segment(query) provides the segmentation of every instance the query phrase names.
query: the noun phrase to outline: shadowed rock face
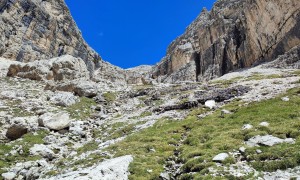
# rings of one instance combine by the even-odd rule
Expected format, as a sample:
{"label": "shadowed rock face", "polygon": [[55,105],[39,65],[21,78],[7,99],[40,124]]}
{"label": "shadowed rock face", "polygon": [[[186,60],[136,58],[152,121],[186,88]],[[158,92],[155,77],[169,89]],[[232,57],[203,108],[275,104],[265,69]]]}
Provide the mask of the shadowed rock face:
{"label": "shadowed rock face", "polygon": [[284,1],[270,0],[218,0],[210,12],[204,9],[199,16],[186,30],[184,34],[171,43],[167,51],[167,55],[152,69],[152,75],[154,78],[161,77],[161,81],[166,82],[187,81],[185,80],[199,81],[220,76],[233,70],[252,66],[266,61],[270,61],[275,59],[300,43],[300,4],[298,0],[288,0]]}
{"label": "shadowed rock face", "polygon": [[48,59],[66,54],[69,54],[75,57],[79,57],[84,60],[90,72],[94,70],[96,66],[100,66],[101,58],[97,53],[89,47],[83,39],[80,32],[72,18],[68,9],[64,1],[62,0],[11,0],[1,0],[0,5],[0,56],[9,59],[25,62],[33,61],[43,59]]}

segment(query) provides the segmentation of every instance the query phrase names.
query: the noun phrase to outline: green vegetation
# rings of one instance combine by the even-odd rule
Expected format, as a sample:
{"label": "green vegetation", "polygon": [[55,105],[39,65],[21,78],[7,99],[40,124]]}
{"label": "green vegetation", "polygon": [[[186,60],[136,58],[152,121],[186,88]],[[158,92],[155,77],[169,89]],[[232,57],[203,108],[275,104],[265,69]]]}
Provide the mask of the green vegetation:
{"label": "green vegetation", "polygon": [[300,70],[295,70],[297,71],[295,71],[291,73],[297,76],[300,76]]}
{"label": "green vegetation", "polygon": [[[137,133],[128,136],[124,141],[109,147],[108,150],[119,156],[131,154],[134,156],[134,161],[130,166],[130,179],[158,179],[160,173],[164,170],[167,160],[174,159],[175,153],[176,145],[180,144],[179,149],[179,162],[183,163],[181,179],[195,179],[210,178],[208,167],[214,166],[212,159],[215,155],[225,152],[231,152],[244,145],[244,141],[256,135],[262,135],[269,134],[281,138],[296,138],[296,144],[282,144],[271,147],[261,147],[262,153],[258,154],[254,151],[258,148],[247,148],[246,154],[249,158],[251,164],[258,170],[274,171],[277,169],[284,169],[300,165],[300,96],[300,87],[289,91],[281,96],[273,99],[260,102],[251,103],[245,107],[241,101],[234,101],[224,107],[234,113],[228,114],[223,118],[220,117],[220,110],[198,121],[196,115],[206,111],[205,109],[194,109],[185,120],[177,121],[170,119],[160,119],[154,126]],[[253,129],[244,131],[241,129],[244,124],[251,124],[255,127]],[[270,127],[260,127],[259,123],[266,121],[270,123]],[[230,164],[235,163],[234,158],[229,158],[224,164]],[[285,102],[280,99],[285,96],[289,96],[290,101]],[[182,145],[180,140],[184,140]],[[153,170],[150,174],[148,170]]]}
{"label": "green vegetation", "polygon": [[[2,174],[6,170],[3,168],[7,168],[14,164],[18,162],[31,161],[35,161],[40,159],[42,157],[38,156],[31,156],[29,150],[35,144],[42,144],[44,143],[43,138],[49,133],[46,131],[38,131],[36,136],[32,133],[29,133],[23,136],[23,138],[15,141],[9,144],[0,144],[0,174]],[[23,154],[21,155],[17,153],[18,154],[12,155],[6,155],[11,151],[12,151],[14,146],[22,146]]]}
{"label": "green vegetation", "polygon": [[214,84],[220,84],[224,87],[228,87],[234,83],[236,83],[236,82],[241,80],[244,78],[239,76],[228,80],[215,80],[211,82]]}
{"label": "green vegetation", "polygon": [[79,102],[69,107],[63,109],[70,113],[71,118],[73,118],[79,120],[83,120],[90,117],[94,110],[91,109],[91,106],[96,105],[96,102],[92,99],[84,97],[81,97]]}
{"label": "green vegetation", "polygon": [[270,79],[283,78],[283,76],[278,74],[265,75],[258,73],[254,73],[253,75],[247,78],[247,81],[253,80],[257,80]]}
{"label": "green vegetation", "polygon": [[152,112],[146,111],[142,113],[141,112],[140,118],[144,118],[145,117],[153,115],[152,114]]}
{"label": "green vegetation", "polygon": [[117,97],[116,93],[111,92],[107,92],[103,94],[103,96],[107,102],[111,103],[115,101]]}

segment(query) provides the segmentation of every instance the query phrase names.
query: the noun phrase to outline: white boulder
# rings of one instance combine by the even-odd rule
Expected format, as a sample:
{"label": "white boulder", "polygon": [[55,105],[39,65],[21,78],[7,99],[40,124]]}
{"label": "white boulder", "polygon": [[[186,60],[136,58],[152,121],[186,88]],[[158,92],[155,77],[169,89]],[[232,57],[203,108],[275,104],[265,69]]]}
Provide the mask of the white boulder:
{"label": "white boulder", "polygon": [[205,106],[211,109],[214,109],[216,106],[216,102],[213,100],[209,100],[205,102]]}
{"label": "white boulder", "polygon": [[68,113],[64,112],[60,112],[56,114],[50,113],[46,113],[40,116],[38,121],[39,125],[39,126],[46,127],[52,130],[61,130],[66,128],[69,127],[71,121]]}

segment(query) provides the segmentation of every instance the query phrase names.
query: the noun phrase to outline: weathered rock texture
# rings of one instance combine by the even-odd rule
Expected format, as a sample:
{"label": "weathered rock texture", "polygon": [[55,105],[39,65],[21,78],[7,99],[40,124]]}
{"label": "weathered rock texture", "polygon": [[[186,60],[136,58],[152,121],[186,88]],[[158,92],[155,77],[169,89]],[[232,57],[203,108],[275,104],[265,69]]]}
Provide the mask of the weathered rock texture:
{"label": "weathered rock texture", "polygon": [[64,56],[47,60],[43,60],[26,63],[20,63],[9,65],[7,76],[13,77],[16,76],[33,80],[45,80],[62,81],[78,79],[85,79],[85,80],[89,79],[89,73],[84,63],[80,58],[76,58],[69,55],[64,55]]}
{"label": "weathered rock texture", "polygon": [[[68,54],[74,57],[83,59],[90,73],[92,77],[95,69],[101,69],[101,74],[98,73],[98,78],[114,81],[118,79],[123,82],[125,81],[123,73],[123,69],[118,68],[102,60],[100,56],[85,42],[64,1],[64,0],[10,0],[0,0],[0,57],[21,62],[30,62],[43,59],[48,59]],[[110,72],[110,70],[117,70],[117,72]]]}
{"label": "weathered rock texture", "polygon": [[83,59],[87,65],[89,70],[95,69],[95,63],[99,63],[101,60],[100,56],[91,49],[82,38],[81,33],[77,27],[64,1],[62,0],[17,0],[13,1],[9,0],[1,0],[0,7],[0,56],[9,59],[25,62],[33,61],[43,59],[48,59],[60,56],[64,54],[69,54],[75,57],[79,57]]}
{"label": "weathered rock texture", "polygon": [[160,77],[161,81],[166,82],[172,82],[189,80],[196,81],[217,77],[234,70],[255,65],[265,61],[272,61],[292,48],[300,44],[300,2],[296,0],[276,1],[278,0],[218,0],[210,12],[204,9],[199,16],[186,30],[184,34],[171,43],[167,51],[167,55],[156,66],[153,70],[152,75],[155,78]]}

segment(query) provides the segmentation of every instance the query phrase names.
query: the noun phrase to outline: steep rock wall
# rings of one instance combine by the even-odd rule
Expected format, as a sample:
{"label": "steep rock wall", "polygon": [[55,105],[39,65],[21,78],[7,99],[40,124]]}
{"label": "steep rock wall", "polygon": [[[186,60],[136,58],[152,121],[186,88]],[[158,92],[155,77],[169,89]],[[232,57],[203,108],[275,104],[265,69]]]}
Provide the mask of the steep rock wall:
{"label": "steep rock wall", "polygon": [[164,58],[153,68],[152,73],[153,78],[157,78],[164,82],[191,81],[200,81],[209,79],[220,76],[233,70],[252,66],[266,61],[270,61],[275,59],[300,43],[300,2],[297,0],[287,0],[283,1],[273,0],[218,0],[210,12],[204,9],[199,16],[186,30],[184,34],[171,43]]}

